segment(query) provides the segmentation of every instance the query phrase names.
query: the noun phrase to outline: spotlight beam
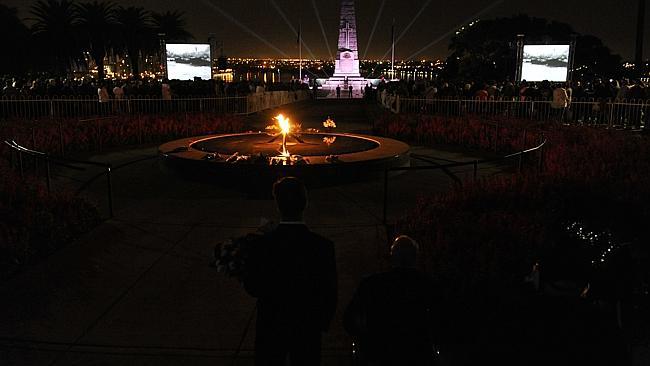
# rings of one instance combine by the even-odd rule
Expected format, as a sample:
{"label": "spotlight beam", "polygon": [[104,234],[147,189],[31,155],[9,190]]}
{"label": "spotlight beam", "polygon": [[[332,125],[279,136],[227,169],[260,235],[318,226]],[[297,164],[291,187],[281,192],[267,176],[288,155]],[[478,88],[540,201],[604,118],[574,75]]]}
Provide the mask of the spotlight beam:
{"label": "spotlight beam", "polygon": [[370,34],[368,42],[366,46],[363,54],[362,59],[366,59],[367,52],[374,36],[374,34],[384,8],[386,1],[387,0],[382,0],[374,23]]}
{"label": "spotlight beam", "polygon": [[440,42],[452,34],[458,29],[468,23],[471,22],[490,10],[504,2],[504,0],[498,0],[493,3],[479,12],[475,14],[447,32],[434,40],[407,58],[408,61],[412,59],[423,52],[427,49],[436,44]]}
{"label": "spotlight beam", "polygon": [[255,38],[263,43],[281,55],[285,58],[290,58],[290,56],[267,40],[245,25],[240,22],[231,15],[212,2],[207,0],[201,0],[205,5],[215,10],[227,19]]}
{"label": "spotlight beam", "polygon": [[396,43],[397,43],[402,39],[417,20],[432,1],[433,0],[428,0],[420,9],[417,14],[413,17],[411,21],[400,34],[397,38],[395,42]]}
{"label": "spotlight beam", "polygon": [[[315,60],[317,59],[302,37],[291,23],[287,16],[276,2],[275,0],[270,0],[271,4],[279,14],[291,30],[295,36],[300,38],[300,41],[310,55],[311,59]],[[311,74],[315,77],[318,77],[314,73],[306,69],[307,72]],[[325,72],[326,76],[329,77],[329,75]]]}
{"label": "spotlight beam", "polygon": [[318,22],[320,27],[321,31],[323,37],[331,60],[335,59],[334,58],[332,53],[331,50],[321,19],[315,0],[312,0],[311,2]]}
{"label": "spotlight beam", "polygon": [[[395,40],[395,44],[396,46],[399,42],[406,34],[420,16],[432,1],[433,0],[428,0],[420,9],[418,12]],[[381,60],[383,61],[391,51],[392,50],[392,46],[388,48],[388,49],[382,57]]]}
{"label": "spotlight beam", "polygon": [[[291,23],[286,15],[282,10],[278,4],[273,0],[270,1],[271,4],[282,18],[293,33],[297,38],[299,36],[298,32],[295,28]],[[316,59],[316,58],[311,50],[305,42],[303,38],[301,37],[300,41],[307,51],[312,59]]]}

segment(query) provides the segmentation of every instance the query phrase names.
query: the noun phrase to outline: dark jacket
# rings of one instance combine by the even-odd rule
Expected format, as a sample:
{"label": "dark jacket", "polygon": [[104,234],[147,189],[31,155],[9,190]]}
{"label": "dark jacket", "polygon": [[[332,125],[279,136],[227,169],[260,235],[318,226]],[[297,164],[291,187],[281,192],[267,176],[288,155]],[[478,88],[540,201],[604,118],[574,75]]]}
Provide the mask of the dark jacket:
{"label": "dark jacket", "polygon": [[293,334],[304,332],[326,331],[336,310],[337,296],[337,275],[333,242],[310,231],[305,225],[281,224],[273,231],[253,243],[246,265],[247,274],[244,279],[244,285],[247,292],[258,299],[258,314],[257,325],[258,331],[270,330],[274,333],[287,331]]}
{"label": "dark jacket", "polygon": [[437,310],[436,289],[432,280],[416,269],[396,268],[389,271],[366,277],[360,284],[344,314],[344,324],[346,331],[355,337],[359,345],[359,349],[364,359],[374,365],[410,364],[415,365],[429,364],[432,357],[435,334],[435,318],[441,316]]}

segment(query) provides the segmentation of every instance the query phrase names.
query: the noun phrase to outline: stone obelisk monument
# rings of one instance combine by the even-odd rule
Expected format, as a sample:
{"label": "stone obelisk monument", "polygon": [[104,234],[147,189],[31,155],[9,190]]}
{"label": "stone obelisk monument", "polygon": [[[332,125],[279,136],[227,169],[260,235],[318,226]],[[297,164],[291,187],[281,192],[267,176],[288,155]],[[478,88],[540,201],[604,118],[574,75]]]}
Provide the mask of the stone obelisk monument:
{"label": "stone obelisk monument", "polygon": [[341,88],[343,96],[347,96],[350,85],[353,89],[353,97],[361,97],[363,88],[367,85],[374,85],[378,84],[379,80],[369,80],[361,76],[359,59],[355,7],[354,0],[341,0],[338,46],[335,62],[335,71],[333,76],[327,79],[319,79],[319,83],[326,89],[331,91],[330,97],[334,97],[333,91],[338,87]]}
{"label": "stone obelisk monument", "polygon": [[335,69],[334,78],[360,78],[358,48],[357,40],[356,21],[354,0],[342,0],[341,5],[341,11],[339,27],[339,33],[337,55],[335,62]]}

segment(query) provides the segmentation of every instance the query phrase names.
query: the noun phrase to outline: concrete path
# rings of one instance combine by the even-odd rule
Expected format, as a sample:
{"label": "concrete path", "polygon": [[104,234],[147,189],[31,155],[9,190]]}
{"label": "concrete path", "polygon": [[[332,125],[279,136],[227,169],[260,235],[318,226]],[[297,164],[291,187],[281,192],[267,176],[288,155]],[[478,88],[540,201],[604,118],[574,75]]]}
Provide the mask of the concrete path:
{"label": "concrete path", "polygon": [[[242,235],[255,229],[262,218],[278,219],[272,200],[251,200],[241,193],[202,183],[185,181],[160,169],[157,159],[140,160],[156,154],[155,146],[102,154],[91,158],[116,164],[141,160],[114,171],[115,218],[105,222],[83,238],[0,285],[0,365],[252,365],[254,330],[254,300],[247,295],[237,281],[225,277],[208,266],[214,245],[230,237]],[[336,244],[340,292],[337,316],[323,343],[323,365],[349,365],[351,341],[342,328],[341,314],[362,276],[386,268],[387,236],[382,221],[383,180],[376,180],[311,190],[306,220],[313,230],[332,239]],[[317,127],[329,115],[337,121],[340,130],[370,132],[372,111],[359,101],[326,101],[296,104],[250,117],[251,130],[263,125],[280,110],[307,127]],[[419,195],[448,191],[454,182],[442,171],[418,171],[390,178],[389,219],[401,217]],[[431,156],[442,162],[476,159],[466,154],[415,148],[417,152]],[[87,196],[105,210],[104,182],[100,179],[90,186]],[[88,172],[57,179],[59,184],[77,183],[95,174]],[[490,166],[480,171],[481,175],[499,174],[500,167]],[[467,169],[456,169],[452,173],[463,179],[471,179]]]}

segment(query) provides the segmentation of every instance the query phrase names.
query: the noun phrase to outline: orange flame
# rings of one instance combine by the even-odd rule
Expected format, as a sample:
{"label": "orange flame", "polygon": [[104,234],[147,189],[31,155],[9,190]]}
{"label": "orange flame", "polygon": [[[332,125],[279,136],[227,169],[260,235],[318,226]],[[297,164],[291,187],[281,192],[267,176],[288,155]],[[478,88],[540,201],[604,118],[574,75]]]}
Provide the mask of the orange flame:
{"label": "orange flame", "polygon": [[288,118],[284,117],[281,113],[275,117],[281,130],[282,136],[282,145],[281,156],[287,157],[291,155],[287,149],[287,145],[286,140],[287,140],[287,136],[291,131],[291,125]]}
{"label": "orange flame", "polygon": [[285,117],[281,114],[280,114],[274,118],[277,120],[282,133],[286,135],[290,133],[291,131],[291,125],[289,119]]}

